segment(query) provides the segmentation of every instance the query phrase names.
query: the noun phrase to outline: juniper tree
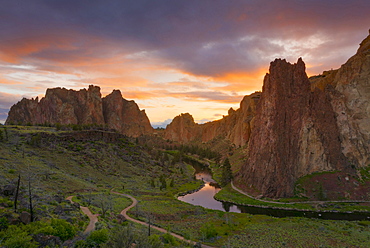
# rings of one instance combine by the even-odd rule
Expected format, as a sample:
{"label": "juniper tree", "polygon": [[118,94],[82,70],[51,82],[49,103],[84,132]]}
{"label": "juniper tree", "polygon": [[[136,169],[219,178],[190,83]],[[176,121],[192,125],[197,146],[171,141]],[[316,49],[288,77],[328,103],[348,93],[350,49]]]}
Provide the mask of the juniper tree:
{"label": "juniper tree", "polygon": [[231,166],[228,158],[226,158],[222,166],[222,173],[221,180],[220,182],[221,186],[225,186],[229,183],[230,183],[233,177],[232,175]]}

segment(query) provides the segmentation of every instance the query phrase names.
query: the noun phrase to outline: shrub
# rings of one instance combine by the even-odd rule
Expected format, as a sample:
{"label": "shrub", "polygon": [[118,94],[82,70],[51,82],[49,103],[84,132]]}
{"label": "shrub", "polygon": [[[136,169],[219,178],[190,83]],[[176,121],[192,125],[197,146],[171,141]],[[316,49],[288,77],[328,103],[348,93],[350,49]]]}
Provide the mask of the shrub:
{"label": "shrub", "polygon": [[95,245],[99,245],[107,242],[108,240],[108,230],[106,229],[100,229],[102,230],[98,230],[91,232],[87,239],[88,243],[91,243]]}
{"label": "shrub", "polygon": [[0,230],[6,229],[8,226],[8,221],[6,217],[1,217],[0,220]]}
{"label": "shrub", "polygon": [[32,241],[32,237],[25,232],[21,232],[13,235],[4,242],[4,246],[8,248],[34,248],[38,247],[38,243],[34,241]]}
{"label": "shrub", "polygon": [[62,241],[65,241],[72,238],[76,235],[76,230],[74,226],[69,223],[65,220],[61,219],[52,219],[51,222],[51,226],[53,227],[54,231],[54,235],[60,237]]}
{"label": "shrub", "polygon": [[206,224],[202,226],[200,230],[201,232],[201,233],[205,239],[209,239],[217,236],[217,231],[214,226],[208,223],[206,223]]}
{"label": "shrub", "polygon": [[1,242],[2,247],[13,248],[31,248],[38,247],[38,243],[32,240],[32,236],[30,236],[28,232],[21,228],[20,226],[10,225],[7,229],[0,232],[0,240],[3,240],[2,244]]}
{"label": "shrub", "polygon": [[163,247],[164,247],[164,246],[161,240],[159,235],[151,235],[148,239],[149,246],[152,247],[158,248]]}
{"label": "shrub", "polygon": [[164,241],[164,243],[165,243],[169,244],[173,246],[177,246],[178,244],[177,240],[172,235],[168,233],[165,233],[162,237]]}

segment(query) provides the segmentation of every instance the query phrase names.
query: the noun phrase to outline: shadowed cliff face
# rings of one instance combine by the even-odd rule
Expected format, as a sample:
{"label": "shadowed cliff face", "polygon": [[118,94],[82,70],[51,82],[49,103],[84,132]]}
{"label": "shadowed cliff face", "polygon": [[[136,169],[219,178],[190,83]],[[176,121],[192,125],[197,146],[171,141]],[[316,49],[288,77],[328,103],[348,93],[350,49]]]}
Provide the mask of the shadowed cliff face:
{"label": "shadowed cliff face", "polygon": [[248,146],[248,157],[247,162],[236,177],[236,181],[245,188],[252,188],[267,197],[285,197],[292,196],[295,180],[299,177],[316,171],[327,170],[343,170],[346,166],[346,160],[341,152],[339,133],[335,118],[335,114],[325,93],[318,89],[311,93],[310,83],[305,72],[304,62],[300,59],[293,65],[283,60],[278,59],[271,63],[269,73],[265,76],[262,94],[256,113],[253,131]]}
{"label": "shadowed cliff face", "polygon": [[370,35],[362,41],[356,54],[353,56],[343,65],[339,69],[325,72],[321,75],[310,78],[312,84],[312,88],[319,87],[329,94],[331,105],[336,114],[336,121],[339,128],[342,151],[352,165],[358,167],[366,166],[370,164],[370,98]]}
{"label": "shadowed cliff face", "polygon": [[128,101],[122,98],[121,91],[115,90],[109,95],[102,99],[99,87],[90,85],[88,90],[84,89],[78,91],[61,88],[47,89],[45,97],[38,101],[38,98],[34,99],[23,99],[19,102],[11,107],[5,124],[31,124],[35,125],[42,124],[54,124],[58,123],[63,124],[75,124],[82,125],[87,124],[106,125],[110,128],[115,129],[121,133],[126,135],[135,137],[144,134],[151,133],[153,130],[147,117],[144,111],[140,111],[138,107],[134,101]]}

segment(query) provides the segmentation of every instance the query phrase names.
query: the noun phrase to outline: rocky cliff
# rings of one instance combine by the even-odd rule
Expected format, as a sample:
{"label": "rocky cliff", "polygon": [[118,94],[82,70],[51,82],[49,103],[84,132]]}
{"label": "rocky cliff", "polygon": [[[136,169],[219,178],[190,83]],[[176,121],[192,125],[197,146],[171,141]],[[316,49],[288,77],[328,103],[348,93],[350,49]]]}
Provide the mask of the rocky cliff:
{"label": "rocky cliff", "polygon": [[79,91],[69,90],[62,88],[47,89],[45,97],[38,101],[38,98],[29,100],[24,98],[19,102],[11,107],[6,123],[20,123],[24,124],[28,123],[33,124],[56,123],[67,124],[90,124],[94,123],[99,124],[104,124],[104,120],[102,112],[102,103],[100,91],[100,88],[95,86],[89,86],[88,90],[84,89]]}
{"label": "rocky cliff", "polygon": [[133,101],[129,101],[123,98],[119,90],[114,90],[113,92],[102,99],[103,104],[103,113],[105,122],[108,127],[112,128],[120,132],[120,133],[136,137],[145,134],[149,134],[153,132],[153,128],[151,127],[150,122],[144,110],[140,110],[137,104]]}
{"label": "rocky cliff", "polygon": [[344,171],[354,175],[357,169],[369,164],[370,107],[369,103],[370,95],[370,35],[361,44],[356,54],[337,70],[334,70],[312,78],[310,82],[305,73],[305,65],[301,59],[293,65],[279,59],[271,63],[269,72],[265,77],[261,99],[257,108],[253,130],[248,146],[248,155],[247,162],[236,175],[235,181],[238,186],[255,193],[268,197],[289,197],[293,195],[294,184],[299,177],[315,172],[326,171]]}
{"label": "rocky cliff", "polygon": [[59,88],[47,89],[45,97],[40,100],[36,99],[23,99],[19,102],[11,107],[5,124],[30,124],[34,125],[45,124],[76,124],[81,125],[90,124],[105,125],[118,131],[123,134],[134,137],[143,134],[151,133],[153,130],[147,117],[144,111],[140,111],[137,105],[134,101],[128,101],[122,98],[121,92],[116,90],[106,97],[101,98],[100,87],[90,85],[88,90],[84,89],[78,91]]}
{"label": "rocky cliff", "polygon": [[244,97],[240,104],[240,108],[236,110],[229,108],[228,115],[219,120],[210,122],[203,124],[196,124],[192,116],[188,113],[179,115],[166,127],[165,134],[165,138],[183,143],[187,143],[193,141],[207,142],[217,138],[226,139],[237,146],[243,146],[248,142],[253,126],[253,119],[256,109],[256,104],[258,103],[261,93],[257,92]]}
{"label": "rocky cliff", "polygon": [[200,125],[196,124],[194,121],[193,117],[188,113],[184,113],[180,115],[175,117],[169,125],[167,125],[164,136],[166,140],[167,139],[183,143],[187,143],[191,141],[193,141],[200,137]]}
{"label": "rocky cliff", "polygon": [[[357,167],[362,167],[370,164],[370,74],[370,34],[361,44],[356,54],[352,57],[336,71],[331,71],[329,75],[317,79],[315,83],[319,83],[324,84],[323,81],[327,83],[326,88],[330,95],[331,104],[336,114],[336,121],[339,128],[341,144],[343,153],[349,160],[351,164]],[[327,77],[333,78],[328,82]]]}
{"label": "rocky cliff", "polygon": [[248,145],[248,155],[247,162],[242,168],[236,177],[238,184],[248,185],[255,189],[265,196],[270,197],[285,197],[292,196],[295,180],[299,177],[319,170],[344,170],[347,166],[347,162],[342,153],[338,129],[334,112],[327,96],[324,92],[318,89],[311,92],[310,83],[305,72],[304,62],[300,59],[293,65],[283,60],[278,59],[271,63],[269,73],[265,76],[262,94],[255,118],[255,126]]}

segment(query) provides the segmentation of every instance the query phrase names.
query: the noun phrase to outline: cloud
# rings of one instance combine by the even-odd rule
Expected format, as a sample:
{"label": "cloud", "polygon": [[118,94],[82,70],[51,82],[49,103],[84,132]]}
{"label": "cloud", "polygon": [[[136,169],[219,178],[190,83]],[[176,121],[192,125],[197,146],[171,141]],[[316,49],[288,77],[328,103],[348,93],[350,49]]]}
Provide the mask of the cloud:
{"label": "cloud", "polygon": [[178,92],[169,92],[166,95],[173,97],[181,97],[187,100],[198,101],[210,101],[221,102],[226,103],[224,102],[231,103],[239,103],[243,96],[239,95],[232,95],[226,94],[222,92],[216,91],[191,91],[189,92],[184,92],[186,93]]}
{"label": "cloud", "polygon": [[204,118],[200,119],[196,119],[195,121],[196,123],[203,124],[208,122],[213,121],[216,119],[214,118],[210,118],[212,119],[207,118]]}
{"label": "cloud", "polygon": [[167,125],[171,123],[173,119],[167,119],[161,122],[152,122],[151,124],[153,128],[166,128]]}
{"label": "cloud", "polygon": [[21,100],[22,97],[20,95],[4,93],[5,92],[0,92],[0,123],[5,123],[6,118],[7,118],[10,107],[16,103]]}
{"label": "cloud", "polygon": [[[28,57],[57,62],[80,61],[84,63],[95,63],[97,59],[112,57],[116,54],[132,54],[138,52],[149,51],[180,69],[192,74],[212,76],[219,75],[232,71],[254,71],[275,58],[270,56],[279,51],[284,56],[284,47],[270,42],[275,39],[286,40],[292,39],[304,41],[316,34],[325,34],[325,36],[340,36],[355,45],[360,36],[344,35],[348,33],[357,33],[361,30],[367,30],[370,18],[367,12],[370,6],[370,2],[363,0],[349,1],[301,1],[297,0],[279,1],[223,1],[219,0],[207,1],[146,1],[142,0],[133,2],[123,1],[112,1],[108,3],[97,1],[65,1],[61,2],[49,1],[34,1],[26,3],[20,9],[17,3],[8,2],[3,5],[2,13],[8,20],[1,25],[0,32],[2,38],[0,42],[4,60],[13,62]],[[333,39],[326,41],[336,47]],[[104,43],[109,45],[104,48]]]}
{"label": "cloud", "polygon": [[[370,21],[370,2],[366,0],[343,1],[319,0],[306,1],[300,0],[273,0],[249,1],[199,0],[177,1],[163,0],[153,1],[147,0],[125,1],[114,0],[107,2],[92,0],[74,1],[70,0],[58,1],[34,0],[20,3],[16,1],[3,1],[0,10],[0,75],[0,91],[22,95],[39,95],[44,93],[46,88],[59,86],[77,89],[91,84],[100,85],[104,96],[114,89],[121,89],[124,98],[137,100],[148,106],[159,106],[162,98],[183,98],[182,105],[193,101],[197,104],[208,101],[214,104],[237,103],[243,95],[261,89],[263,77],[268,70],[269,62],[278,57],[293,61],[300,57],[306,62],[308,74],[312,75],[340,66],[356,51],[358,44],[366,35]],[[215,112],[204,113],[210,119]],[[162,115],[163,120],[171,117]],[[166,114],[172,111],[158,111]]]}
{"label": "cloud", "polygon": [[8,114],[8,109],[6,109],[0,108],[0,123],[3,124],[4,124],[7,118]]}

